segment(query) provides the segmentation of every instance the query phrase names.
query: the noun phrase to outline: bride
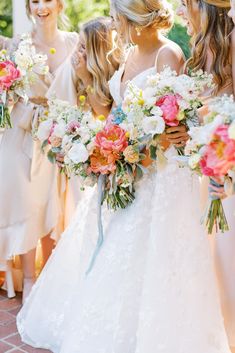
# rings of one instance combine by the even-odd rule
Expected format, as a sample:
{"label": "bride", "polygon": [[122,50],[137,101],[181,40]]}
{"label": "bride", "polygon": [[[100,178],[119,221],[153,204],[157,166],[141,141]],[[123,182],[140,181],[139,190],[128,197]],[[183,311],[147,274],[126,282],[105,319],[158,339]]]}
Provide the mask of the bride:
{"label": "bride", "polygon": [[[76,217],[66,231],[19,314],[17,320],[18,328],[23,341],[32,346],[49,349],[56,353],[230,353],[223,324],[207,238],[200,224],[199,187],[197,178],[192,177],[187,169],[179,168],[173,157],[177,154],[172,142],[182,146],[188,135],[182,130],[170,132],[163,143],[167,150],[168,165],[157,173],[154,168],[137,184],[135,201],[126,209],[112,212],[103,207],[103,217],[105,240],[91,272],[86,274],[96,245],[97,235],[96,188],[87,189],[82,202],[78,206]],[[114,75],[110,83],[110,90],[117,105],[125,94],[126,84],[129,79],[138,85],[143,86],[147,76],[162,69],[167,64],[178,71],[184,61],[180,48],[162,35],[162,31],[172,27],[172,14],[166,2],[154,0],[111,0],[111,13],[116,27],[122,39],[135,44],[134,48],[129,51],[126,61]],[[146,157],[145,164],[150,163]]]}

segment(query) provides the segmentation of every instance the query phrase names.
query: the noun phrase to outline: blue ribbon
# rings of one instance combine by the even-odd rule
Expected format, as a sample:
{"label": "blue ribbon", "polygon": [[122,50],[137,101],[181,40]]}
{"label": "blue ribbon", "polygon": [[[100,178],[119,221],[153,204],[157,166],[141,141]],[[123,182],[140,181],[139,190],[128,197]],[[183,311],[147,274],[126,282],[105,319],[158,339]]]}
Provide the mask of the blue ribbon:
{"label": "blue ribbon", "polygon": [[98,255],[103,244],[104,238],[103,232],[102,215],[102,207],[103,193],[103,189],[105,178],[105,176],[101,174],[100,175],[98,179],[98,194],[97,213],[98,233],[98,238],[95,250],[93,255],[89,266],[87,272],[86,270],[86,275],[88,275],[91,271],[95,263],[97,256]]}
{"label": "blue ribbon", "polygon": [[211,201],[220,199],[218,196],[211,196],[211,194],[210,193],[214,191],[211,187],[210,189],[210,185],[218,188],[222,188],[225,186],[223,185],[222,185],[217,182],[213,179],[210,179],[210,184],[208,188],[209,190],[209,197]]}

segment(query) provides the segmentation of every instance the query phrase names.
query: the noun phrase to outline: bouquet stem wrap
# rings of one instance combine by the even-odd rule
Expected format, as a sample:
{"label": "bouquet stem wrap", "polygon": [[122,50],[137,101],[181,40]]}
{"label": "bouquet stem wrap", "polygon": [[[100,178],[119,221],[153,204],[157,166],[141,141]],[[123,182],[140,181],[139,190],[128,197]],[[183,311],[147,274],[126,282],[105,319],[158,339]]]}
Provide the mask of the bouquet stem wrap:
{"label": "bouquet stem wrap", "polygon": [[[229,230],[229,228],[226,217],[223,207],[221,199],[218,198],[214,196],[211,196],[209,201],[209,205],[206,211],[206,226],[209,234],[212,234],[214,225],[216,226],[216,231],[217,233],[219,229],[222,233]],[[217,187],[224,187],[211,178],[210,181],[210,185]]]}
{"label": "bouquet stem wrap", "polygon": [[104,238],[103,232],[102,215],[102,204],[104,192],[103,187],[104,189],[105,176],[101,174],[100,173],[98,180],[98,186],[97,184],[98,190],[98,195],[97,212],[97,216],[98,234],[98,238],[95,250],[93,255],[89,266],[87,272],[86,270],[86,275],[88,275],[91,271],[95,263],[97,256],[98,255],[103,244]]}

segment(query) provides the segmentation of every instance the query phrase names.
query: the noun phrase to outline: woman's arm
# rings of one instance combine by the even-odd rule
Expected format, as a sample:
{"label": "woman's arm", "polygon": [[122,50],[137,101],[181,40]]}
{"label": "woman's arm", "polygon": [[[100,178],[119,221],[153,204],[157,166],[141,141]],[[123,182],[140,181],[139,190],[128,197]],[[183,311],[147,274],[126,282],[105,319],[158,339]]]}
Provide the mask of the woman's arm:
{"label": "woman's arm", "polygon": [[235,98],[235,26],[234,28],[231,35],[231,43],[232,59],[232,76],[233,88],[233,93]]}

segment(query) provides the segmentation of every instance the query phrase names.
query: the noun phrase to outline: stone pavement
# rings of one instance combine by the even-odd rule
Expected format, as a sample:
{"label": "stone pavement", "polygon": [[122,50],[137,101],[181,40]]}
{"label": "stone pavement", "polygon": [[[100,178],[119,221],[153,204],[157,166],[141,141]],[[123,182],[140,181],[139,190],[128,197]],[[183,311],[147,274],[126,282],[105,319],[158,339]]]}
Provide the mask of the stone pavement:
{"label": "stone pavement", "polygon": [[16,316],[21,306],[21,294],[17,294],[16,298],[8,299],[6,295],[6,292],[0,289],[0,353],[23,353],[21,352],[28,353],[50,353],[50,351],[42,349],[36,349],[24,344],[21,340],[19,334],[18,336],[15,320],[16,322]]}

